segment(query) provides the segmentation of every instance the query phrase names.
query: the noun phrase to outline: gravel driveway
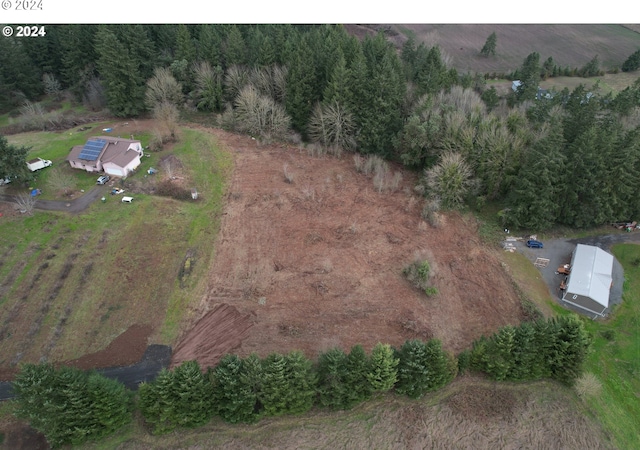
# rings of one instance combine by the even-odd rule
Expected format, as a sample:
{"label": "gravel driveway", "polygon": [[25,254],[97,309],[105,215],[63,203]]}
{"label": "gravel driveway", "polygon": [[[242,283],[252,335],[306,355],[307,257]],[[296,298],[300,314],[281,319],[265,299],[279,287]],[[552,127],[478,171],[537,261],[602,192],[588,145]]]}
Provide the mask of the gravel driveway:
{"label": "gravel driveway", "polygon": [[[571,306],[561,302],[561,293],[559,286],[564,276],[556,272],[558,267],[571,262],[572,253],[578,243],[598,247],[610,253],[610,249],[613,244],[631,242],[640,243],[640,230],[629,233],[620,233],[576,239],[556,239],[544,240],[544,249],[533,249],[526,247],[526,240],[511,242],[519,252],[523,254],[534,264],[538,258],[544,258],[549,260],[547,266],[538,268],[553,298],[566,308]],[[613,270],[613,284],[610,292],[609,305],[621,304],[624,279],[624,272],[622,266],[614,257]],[[571,307],[573,311],[584,313],[581,310]]]}
{"label": "gravel driveway", "polygon": [[[110,189],[107,185],[95,187],[81,197],[70,201],[46,200],[37,199],[34,208],[38,210],[59,211],[64,211],[72,213],[78,213],[83,211],[93,202],[107,193]],[[15,196],[7,194],[0,194],[0,201],[11,203],[15,203]]]}

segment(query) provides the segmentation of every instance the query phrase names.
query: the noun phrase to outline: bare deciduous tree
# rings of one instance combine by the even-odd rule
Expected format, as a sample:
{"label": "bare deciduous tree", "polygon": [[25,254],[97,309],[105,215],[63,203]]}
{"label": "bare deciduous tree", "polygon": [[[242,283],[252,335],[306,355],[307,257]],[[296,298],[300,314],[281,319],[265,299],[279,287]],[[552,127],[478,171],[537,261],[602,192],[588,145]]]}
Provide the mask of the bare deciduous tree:
{"label": "bare deciduous tree", "polygon": [[16,207],[20,212],[25,214],[32,215],[37,199],[29,194],[25,193],[19,193],[15,198]]}
{"label": "bare deciduous tree", "polygon": [[425,182],[430,196],[439,199],[443,207],[448,208],[454,208],[463,204],[465,197],[473,185],[472,177],[473,173],[471,169],[464,159],[459,153],[447,152],[441,156],[440,160],[436,165],[425,171]]}
{"label": "bare deciduous tree", "polygon": [[194,94],[196,105],[198,109],[212,111],[218,109],[222,101],[222,72],[219,67],[213,68],[208,61],[202,61],[197,63],[193,66],[193,70],[195,87]]}
{"label": "bare deciduous tree", "polygon": [[83,103],[89,108],[94,111],[98,111],[104,109],[106,106],[106,97],[104,88],[99,78],[93,77],[86,81],[85,92],[83,98]]}
{"label": "bare deciduous tree", "polygon": [[43,84],[45,93],[57,99],[61,97],[62,90],[59,82],[53,74],[48,73],[44,73],[42,77]]}
{"label": "bare deciduous tree", "polygon": [[355,125],[353,117],[349,111],[344,108],[337,102],[333,102],[328,105],[317,104],[312,113],[309,125],[309,136],[316,142],[339,154],[342,149],[349,150],[355,148]]}
{"label": "bare deciduous tree", "polygon": [[155,70],[152,78],[147,81],[147,87],[145,100],[147,105],[150,109],[155,109],[160,104],[169,103],[179,107],[183,101],[182,85],[176,80],[171,72],[169,68],[160,67]]}
{"label": "bare deciduous tree", "polygon": [[74,178],[64,173],[63,169],[60,167],[56,167],[50,171],[47,180],[48,185],[52,191],[61,193],[68,196],[74,187]]}
{"label": "bare deciduous tree", "polygon": [[226,99],[230,101],[237,98],[242,90],[249,82],[249,77],[248,70],[243,66],[233,65],[228,68],[224,78],[224,87]]}
{"label": "bare deciduous tree", "polygon": [[179,134],[178,120],[180,116],[177,106],[169,102],[157,103],[153,110],[153,117],[158,121],[158,127],[155,131],[154,138],[156,146],[162,146],[163,143],[168,142],[174,142],[178,140]]}
{"label": "bare deciduous tree", "polygon": [[277,103],[269,97],[261,95],[251,84],[242,89],[235,102],[236,110],[236,117],[238,121],[238,127],[240,130],[255,136],[259,136],[267,139],[271,138],[284,137],[289,130],[290,120],[283,106]]}

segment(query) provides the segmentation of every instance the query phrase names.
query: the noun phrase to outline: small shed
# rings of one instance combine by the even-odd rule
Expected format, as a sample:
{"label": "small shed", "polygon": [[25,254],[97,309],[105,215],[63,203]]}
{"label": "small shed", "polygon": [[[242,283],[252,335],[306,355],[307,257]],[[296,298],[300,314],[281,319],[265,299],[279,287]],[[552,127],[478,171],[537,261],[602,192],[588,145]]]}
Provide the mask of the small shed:
{"label": "small shed", "polygon": [[603,317],[609,305],[610,290],[613,282],[613,256],[597,247],[582,244],[578,244],[572,255],[571,270],[562,299],[566,303],[576,307],[588,314]]}

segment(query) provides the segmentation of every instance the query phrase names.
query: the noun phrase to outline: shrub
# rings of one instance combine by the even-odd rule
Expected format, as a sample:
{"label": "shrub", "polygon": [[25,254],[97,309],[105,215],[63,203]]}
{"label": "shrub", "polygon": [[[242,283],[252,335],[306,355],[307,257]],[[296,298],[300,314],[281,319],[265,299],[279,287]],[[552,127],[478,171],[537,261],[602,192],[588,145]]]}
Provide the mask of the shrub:
{"label": "shrub", "polygon": [[576,392],[581,398],[596,397],[601,393],[602,389],[602,385],[596,375],[590,372],[586,372],[581,375],[575,382],[575,388]]}
{"label": "shrub", "polygon": [[427,260],[424,260],[420,258],[416,258],[413,262],[403,269],[403,274],[407,279],[410,282],[417,288],[423,291],[428,295],[434,295],[438,292],[436,288],[429,285],[429,281],[431,274],[431,268]]}

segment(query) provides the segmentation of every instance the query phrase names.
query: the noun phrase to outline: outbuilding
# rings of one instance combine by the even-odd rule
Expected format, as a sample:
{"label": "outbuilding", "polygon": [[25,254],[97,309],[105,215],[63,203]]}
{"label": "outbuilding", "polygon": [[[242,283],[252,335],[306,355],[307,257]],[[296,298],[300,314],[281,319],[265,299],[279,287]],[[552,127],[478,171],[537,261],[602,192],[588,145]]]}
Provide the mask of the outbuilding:
{"label": "outbuilding", "polygon": [[613,281],[613,263],[614,259],[612,255],[597,247],[582,244],[578,244],[573,252],[571,264],[571,272],[568,278],[562,300],[568,304],[578,308],[581,312],[599,317],[604,317],[609,306],[610,291]]}

